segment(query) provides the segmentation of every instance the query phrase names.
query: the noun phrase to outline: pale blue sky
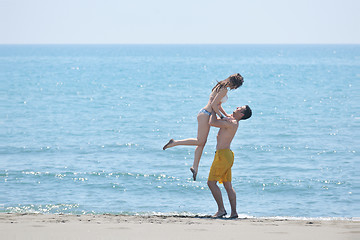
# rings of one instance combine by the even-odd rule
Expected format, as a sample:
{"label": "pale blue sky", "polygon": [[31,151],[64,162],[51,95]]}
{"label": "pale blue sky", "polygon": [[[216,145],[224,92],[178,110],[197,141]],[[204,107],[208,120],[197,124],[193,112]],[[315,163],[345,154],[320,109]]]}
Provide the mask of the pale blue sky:
{"label": "pale blue sky", "polygon": [[101,44],[132,43],[136,44],[151,43],[219,43],[252,44],[267,43],[271,44],[294,43],[341,43],[360,44],[360,0],[181,0],[177,1],[167,0],[0,0],[0,44],[47,43],[76,43]]}

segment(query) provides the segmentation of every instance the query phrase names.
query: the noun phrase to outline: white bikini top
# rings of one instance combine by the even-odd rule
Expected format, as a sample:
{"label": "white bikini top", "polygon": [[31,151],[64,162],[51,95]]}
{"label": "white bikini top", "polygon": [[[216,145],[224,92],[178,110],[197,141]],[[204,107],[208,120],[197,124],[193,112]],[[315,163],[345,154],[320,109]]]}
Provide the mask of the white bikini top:
{"label": "white bikini top", "polygon": [[228,96],[226,94],[221,100],[221,101],[219,102],[224,103],[228,100]]}

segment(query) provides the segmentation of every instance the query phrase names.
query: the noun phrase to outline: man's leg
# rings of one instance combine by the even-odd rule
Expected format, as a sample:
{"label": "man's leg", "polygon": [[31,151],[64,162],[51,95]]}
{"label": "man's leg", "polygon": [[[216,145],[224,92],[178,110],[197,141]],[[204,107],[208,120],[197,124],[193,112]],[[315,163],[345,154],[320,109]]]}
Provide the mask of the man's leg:
{"label": "man's leg", "polygon": [[229,200],[231,207],[231,213],[230,218],[237,218],[238,216],[236,209],[236,195],[235,191],[232,186],[232,183],[230,182],[223,182],[223,184],[227,192]]}
{"label": "man's leg", "polygon": [[209,181],[207,182],[213,196],[218,206],[218,212],[213,216],[216,217],[222,217],[226,215],[226,213],[223,202],[221,191],[219,187],[217,185],[217,181]]}

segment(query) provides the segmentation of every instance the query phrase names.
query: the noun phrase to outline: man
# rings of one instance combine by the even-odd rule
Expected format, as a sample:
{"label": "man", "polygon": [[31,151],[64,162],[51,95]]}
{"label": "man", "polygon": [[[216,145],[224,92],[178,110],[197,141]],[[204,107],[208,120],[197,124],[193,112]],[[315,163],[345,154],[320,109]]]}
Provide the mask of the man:
{"label": "man", "polygon": [[231,183],[231,169],[234,159],[234,155],[230,148],[231,143],[237,131],[239,122],[240,120],[244,120],[250,118],[252,114],[251,108],[247,105],[242,107],[238,107],[228,119],[218,119],[216,115],[213,111],[210,117],[210,125],[216,127],[220,128],[217,137],[217,143],[215,156],[210,171],[207,183],[218,206],[218,210],[214,217],[222,217],[227,214],[224,207],[221,191],[217,185],[217,181],[224,184],[225,189],[226,189],[231,207],[231,213],[230,218],[239,218],[236,209],[236,194]]}

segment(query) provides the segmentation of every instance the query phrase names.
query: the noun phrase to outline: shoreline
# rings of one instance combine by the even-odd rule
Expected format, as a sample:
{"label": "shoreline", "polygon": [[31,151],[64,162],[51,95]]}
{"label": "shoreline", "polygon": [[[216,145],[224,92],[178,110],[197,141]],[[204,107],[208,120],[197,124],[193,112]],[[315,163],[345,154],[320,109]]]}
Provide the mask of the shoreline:
{"label": "shoreline", "polygon": [[262,218],[214,219],[209,216],[159,215],[131,215],[93,214],[83,215],[59,214],[14,213],[0,213],[0,239],[120,239],[183,239],[187,238],[212,239],[217,239],[221,238],[230,239],[240,238],[249,239],[309,239],[329,240],[334,239],[360,239],[360,221],[351,219],[335,220],[308,219],[304,220],[267,218]]}
{"label": "shoreline", "polygon": [[[78,217],[85,216],[99,216],[125,217],[150,218],[152,217],[157,218],[175,218],[214,219],[230,220],[228,215],[222,218],[214,218],[209,214],[200,213],[180,212],[143,212],[139,213],[127,212],[89,212],[85,213],[81,212],[29,212],[23,211],[15,212],[0,212],[0,221],[1,223],[1,218],[7,215],[18,216],[36,215],[41,216],[74,216]],[[233,220],[265,220],[288,221],[347,221],[360,222],[360,217],[308,217],[286,216],[255,216],[243,214],[239,214],[238,218]]]}

